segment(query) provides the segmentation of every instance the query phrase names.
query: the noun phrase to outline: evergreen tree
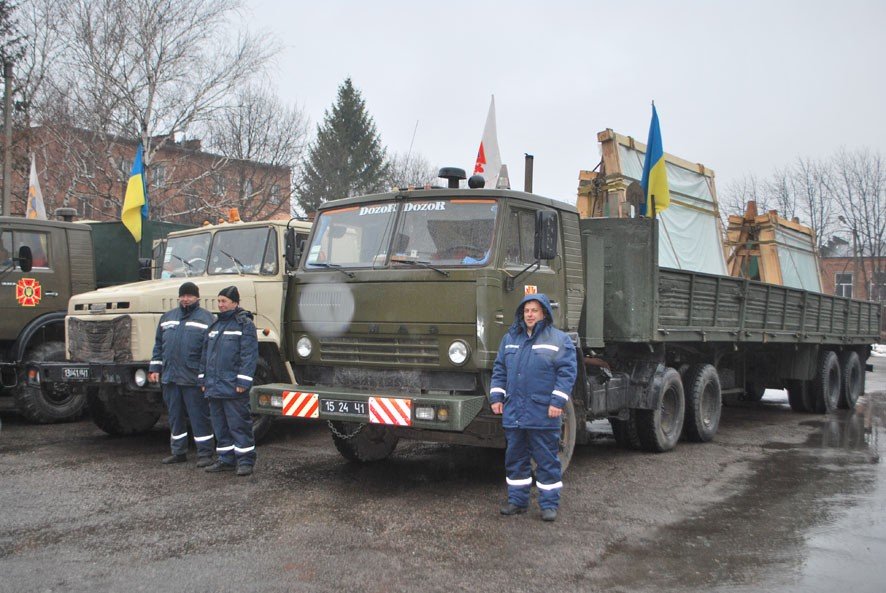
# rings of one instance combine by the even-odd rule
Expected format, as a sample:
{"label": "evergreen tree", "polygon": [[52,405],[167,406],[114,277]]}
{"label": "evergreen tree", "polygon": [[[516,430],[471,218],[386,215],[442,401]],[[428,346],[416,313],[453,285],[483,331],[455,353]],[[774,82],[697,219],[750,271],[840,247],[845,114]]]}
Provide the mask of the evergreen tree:
{"label": "evergreen tree", "polygon": [[368,113],[360,93],[348,77],[339,88],[337,99],[330,111],[325,112],[323,124],[318,126],[316,139],[310,148],[304,166],[304,175],[300,188],[298,201],[306,213],[315,211],[324,201],[364,194],[385,191],[390,166],[372,117]]}

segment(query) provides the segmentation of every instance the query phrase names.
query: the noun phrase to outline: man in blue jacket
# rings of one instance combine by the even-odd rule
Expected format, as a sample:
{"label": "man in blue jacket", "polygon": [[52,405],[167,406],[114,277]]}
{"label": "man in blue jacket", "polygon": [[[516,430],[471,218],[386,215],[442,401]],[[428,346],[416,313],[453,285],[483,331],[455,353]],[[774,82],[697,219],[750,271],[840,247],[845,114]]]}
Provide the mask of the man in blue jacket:
{"label": "man in blue jacket", "polygon": [[207,472],[232,471],[236,467],[238,476],[247,476],[252,474],[256,458],[254,437],[248,398],[258,360],[258,345],[256,328],[252,320],[252,314],[239,307],[240,295],[235,285],[220,290],[217,300],[220,313],[217,320],[209,329],[203,351],[203,373],[201,377],[204,394],[209,402],[211,417],[216,439],[217,462],[205,468]]}
{"label": "man in blue jacket", "polygon": [[491,409],[496,414],[502,414],[506,440],[506,479],[508,486],[508,502],[499,512],[508,516],[524,513],[528,506],[532,482],[531,459],[536,462],[536,484],[543,521],[552,521],[556,519],[562,485],[560,461],[558,455],[563,410],[569,400],[577,373],[576,347],[567,335],[553,326],[553,317],[549,299],[543,294],[531,294],[525,296],[516,310],[514,322],[502,340],[494,366],[490,393]]}
{"label": "man in blue jacket", "polygon": [[184,282],[179,289],[179,306],[163,315],[158,325],[148,378],[151,383],[161,382],[164,401],[167,407],[171,439],[171,455],[161,461],[165,464],[181,463],[187,461],[188,438],[188,419],[193,430],[198,457],[197,467],[211,466],[213,450],[209,407],[201,392],[198,380],[203,344],[208,328],[214,321],[214,315],[199,306],[199,289],[193,282]]}

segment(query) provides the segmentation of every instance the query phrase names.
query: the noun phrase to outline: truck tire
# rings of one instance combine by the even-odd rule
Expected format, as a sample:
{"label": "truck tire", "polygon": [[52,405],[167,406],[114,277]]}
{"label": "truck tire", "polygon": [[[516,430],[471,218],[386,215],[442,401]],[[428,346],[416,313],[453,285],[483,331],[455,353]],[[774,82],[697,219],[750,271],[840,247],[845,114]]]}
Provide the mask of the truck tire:
{"label": "truck tire", "polygon": [[80,417],[84,408],[86,398],[84,390],[71,388],[59,383],[49,385],[29,385],[26,381],[25,370],[29,362],[60,362],[65,360],[65,347],[62,342],[50,341],[39,345],[28,351],[22,363],[22,368],[18,374],[18,385],[14,388],[13,393],[17,408],[28,421],[39,423],[49,423],[74,420]]}
{"label": "truck tire", "polygon": [[838,357],[833,351],[825,350],[820,353],[818,368],[810,390],[815,413],[820,413],[832,412],[838,408],[842,387],[840,368]]}
{"label": "truck tire", "polygon": [[577,439],[577,422],[574,404],[571,398],[563,408],[560,443],[558,456],[560,460],[561,468],[561,472],[565,473],[571,461],[574,451]]}
{"label": "truck tire", "polygon": [[388,427],[372,424],[359,425],[354,423],[340,422],[331,422],[330,429],[335,446],[342,456],[350,461],[363,463],[384,460],[394,451],[399,439]]}
{"label": "truck tire", "polygon": [[683,436],[686,440],[694,442],[707,442],[712,440],[718,429],[721,414],[722,404],[721,386],[716,368],[709,364],[697,364],[690,367],[684,378],[685,400],[685,415],[683,427]]}
{"label": "truck tire", "polygon": [[802,413],[810,413],[814,411],[811,407],[811,396],[809,393],[809,381],[790,379],[785,381],[785,385],[788,392],[789,404],[793,412]]}
{"label": "truck tire", "polygon": [[609,418],[610,423],[616,443],[619,447],[632,450],[639,450],[642,448],[637,427],[634,410],[629,410],[629,416],[627,420],[623,420],[618,418]]}
{"label": "truck tire", "polygon": [[669,367],[663,373],[656,387],[657,393],[653,394],[655,407],[650,410],[635,410],[639,438],[643,449],[652,452],[664,452],[673,449],[676,445],[681,435],[683,425],[685,408],[684,391],[679,373],[674,369]]}
{"label": "truck tire", "polygon": [[[254,441],[258,444],[266,437],[270,430],[274,417],[270,415],[260,414],[252,414]],[[270,383],[273,377],[269,363],[263,358],[259,356],[254,374],[253,386],[256,386]]]}
{"label": "truck tire", "polygon": [[96,426],[108,434],[115,436],[123,436],[143,433],[148,431],[155,425],[161,414],[156,408],[145,403],[137,397],[128,397],[122,393],[122,389],[110,387],[98,387],[89,389],[87,393],[87,404],[90,415]]}
{"label": "truck tire", "polygon": [[862,367],[860,359],[857,353],[853,351],[845,351],[840,354],[840,365],[842,384],[841,394],[838,406],[843,409],[853,409],[858,399],[865,392],[865,373]]}

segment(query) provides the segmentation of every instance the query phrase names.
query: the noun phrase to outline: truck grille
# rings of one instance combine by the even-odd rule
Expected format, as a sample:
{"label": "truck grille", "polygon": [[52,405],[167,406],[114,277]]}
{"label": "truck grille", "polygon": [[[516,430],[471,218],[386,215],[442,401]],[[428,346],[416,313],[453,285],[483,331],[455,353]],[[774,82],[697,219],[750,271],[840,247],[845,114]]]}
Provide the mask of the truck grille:
{"label": "truck grille", "polygon": [[68,318],[68,330],[70,355],[71,361],[82,362],[132,362],[131,346],[132,320],[130,316],[121,316],[114,319],[97,321],[79,319],[74,317]]}
{"label": "truck grille", "polygon": [[319,343],[321,360],[325,362],[349,362],[384,363],[389,365],[393,363],[408,363],[439,366],[439,345],[437,339],[431,338],[399,337],[338,337],[336,338],[320,338]]}

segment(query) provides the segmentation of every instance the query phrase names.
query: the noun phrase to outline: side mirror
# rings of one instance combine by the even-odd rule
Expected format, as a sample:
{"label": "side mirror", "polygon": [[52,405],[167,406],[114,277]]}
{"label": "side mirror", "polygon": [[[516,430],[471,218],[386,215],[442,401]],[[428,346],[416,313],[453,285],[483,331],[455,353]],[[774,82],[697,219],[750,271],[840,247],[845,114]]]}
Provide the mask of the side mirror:
{"label": "side mirror", "polygon": [[152,267],[152,258],[139,258],[139,267],[138,276],[139,280],[151,280],[153,268]]}
{"label": "side mirror", "polygon": [[33,256],[30,247],[22,245],[19,250],[17,259],[20,268],[22,272],[27,273],[31,271],[33,266]]}
{"label": "side mirror", "polygon": [[294,228],[290,228],[286,230],[285,239],[285,256],[286,266],[288,270],[292,270],[297,267],[301,254],[304,242],[304,236],[298,237]]}
{"label": "side mirror", "polygon": [[555,258],[558,254],[558,217],[556,211],[544,210],[536,211],[535,231],[534,256],[537,260],[550,260]]}

